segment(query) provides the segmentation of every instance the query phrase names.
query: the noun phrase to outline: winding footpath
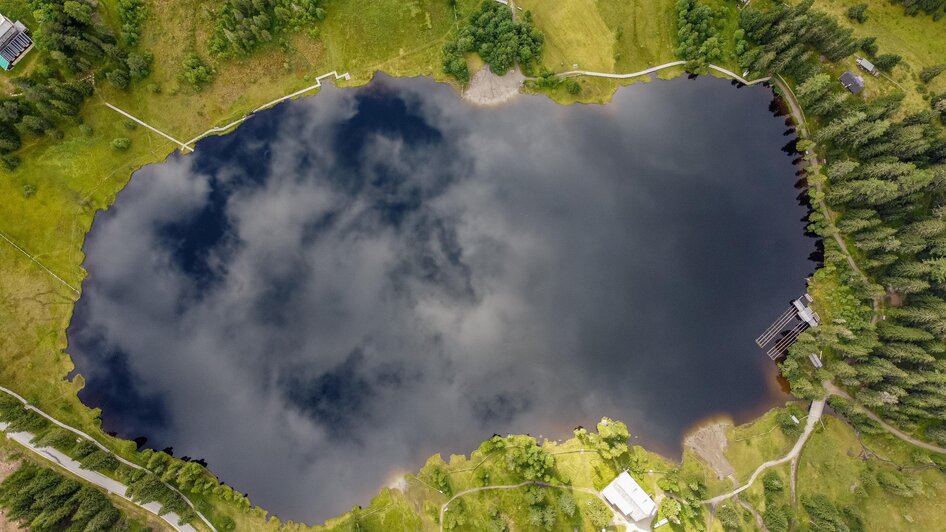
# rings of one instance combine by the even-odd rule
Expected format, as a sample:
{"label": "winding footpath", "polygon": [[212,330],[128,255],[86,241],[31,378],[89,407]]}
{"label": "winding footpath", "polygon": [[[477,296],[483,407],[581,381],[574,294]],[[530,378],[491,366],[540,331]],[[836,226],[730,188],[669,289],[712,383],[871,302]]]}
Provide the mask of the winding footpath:
{"label": "winding footpath", "polygon": [[[862,412],[869,418],[880,425],[885,430],[892,435],[908,443],[928,451],[940,454],[946,454],[946,448],[931,444],[918,439],[903,432],[889,424],[876,414],[865,408],[859,405]],[[854,401],[852,397],[845,391],[830,381],[825,381],[822,383],[829,395],[835,395],[849,400]]]}
{"label": "winding footpath", "polygon": [[[19,433],[7,433],[10,438],[26,447],[43,458],[54,462],[73,473],[109,491],[116,494],[151,513],[159,513],[152,508],[158,503],[140,504],[124,496],[127,487],[115,480],[93,471],[81,469],[79,464],[64,454],[52,448],[38,447],[32,444],[33,435],[21,432]],[[4,392],[17,399],[24,405],[25,409],[33,411],[59,427],[69,431],[97,446],[101,450],[110,454],[123,464],[136,470],[152,473],[148,469],[129,461],[118,455],[88,434],[61,422],[31,404],[24,398],[10,389],[0,386],[0,392]],[[173,486],[162,480],[163,484],[181,497],[194,510],[196,514],[212,532],[217,532],[216,528],[209,521],[193,504],[183,493]],[[168,520],[172,514],[168,514],[161,517],[178,530],[188,531],[195,530],[189,525],[180,526],[176,524],[178,519],[175,513],[173,523]],[[0,422],[0,431],[5,431],[7,424]],[[157,504],[156,508],[160,510],[161,506]]]}
{"label": "winding footpath", "polygon": [[[582,76],[595,77],[613,79],[628,79],[648,75],[669,68],[686,65],[687,61],[679,60],[652,67],[641,71],[631,73],[619,74],[580,70],[576,70],[564,72],[557,75],[559,77]],[[723,67],[711,63],[706,66],[710,69],[730,77],[746,85],[753,85],[771,80],[771,77],[766,77],[753,80],[746,80],[741,76]]]}
{"label": "winding footpath", "polygon": [[[823,183],[819,180],[815,180],[814,186],[818,194],[817,205],[828,223],[832,237],[838,245],[852,270],[862,279],[866,286],[870,286],[872,282],[856,263],[840,232],[836,227],[833,215],[824,199]],[[794,93],[788,84],[780,75],[772,79],[774,83],[781,91],[784,98],[788,103],[800,137],[806,140],[810,140],[810,133],[805,115]],[[872,298],[872,314],[870,322],[873,326],[880,318],[881,296]],[[805,159],[814,173],[819,173],[820,165],[816,155]]]}
{"label": "winding footpath", "polygon": [[799,454],[812,433],[816,424],[821,418],[826,401],[826,399],[819,399],[811,403],[811,405],[804,430],[790,451],[784,456],[778,459],[765,462],[760,465],[752,474],[746,484],[727,493],[708,499],[699,502],[714,506],[723,501],[749,488],[762,473],[766,469],[786,463],[796,458]]}

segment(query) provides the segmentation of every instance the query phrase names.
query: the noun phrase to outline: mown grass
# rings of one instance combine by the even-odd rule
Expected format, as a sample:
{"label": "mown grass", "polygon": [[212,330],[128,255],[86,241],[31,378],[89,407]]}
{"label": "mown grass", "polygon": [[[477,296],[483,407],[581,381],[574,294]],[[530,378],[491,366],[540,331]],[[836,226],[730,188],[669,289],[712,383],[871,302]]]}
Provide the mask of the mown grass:
{"label": "mown grass", "polygon": [[574,0],[567,2],[551,2],[540,0],[522,0],[516,4],[533,13],[536,26],[543,30],[546,36],[543,62],[557,72],[577,69],[604,72],[614,72],[614,34],[599,14],[598,3],[594,0]]}
{"label": "mown grass", "polygon": [[657,65],[676,60],[674,49],[676,45],[676,23],[675,2],[671,0],[656,0],[644,2],[626,2],[614,0],[598,0],[597,7],[600,15],[614,36],[613,56],[616,72],[635,72]]}
{"label": "mown grass", "polygon": [[533,12],[536,25],[545,32],[546,38],[543,63],[554,71],[583,70],[624,73],[636,71],[675,60],[675,9],[673,0],[625,2],[617,0],[575,0],[567,2],[546,2],[538,0],[522,0],[516,4]]}

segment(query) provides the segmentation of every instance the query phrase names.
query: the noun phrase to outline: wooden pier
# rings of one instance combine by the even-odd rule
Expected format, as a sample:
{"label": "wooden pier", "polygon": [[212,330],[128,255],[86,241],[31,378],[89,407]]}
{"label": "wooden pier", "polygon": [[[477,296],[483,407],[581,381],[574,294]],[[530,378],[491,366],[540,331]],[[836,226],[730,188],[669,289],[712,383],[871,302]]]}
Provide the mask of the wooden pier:
{"label": "wooden pier", "polygon": [[812,327],[817,327],[820,323],[820,317],[810,306],[812,299],[808,293],[793,301],[789,307],[755,340],[757,345],[764,350],[771,360],[776,360],[787,353],[788,349],[802,332]]}

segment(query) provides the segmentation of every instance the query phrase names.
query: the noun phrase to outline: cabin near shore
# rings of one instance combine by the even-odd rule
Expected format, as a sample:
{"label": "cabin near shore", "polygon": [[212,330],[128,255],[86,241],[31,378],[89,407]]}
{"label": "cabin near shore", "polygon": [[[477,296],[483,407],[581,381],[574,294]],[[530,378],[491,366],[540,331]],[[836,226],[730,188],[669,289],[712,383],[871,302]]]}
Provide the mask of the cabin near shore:
{"label": "cabin near shore", "polygon": [[0,12],[0,67],[4,70],[11,70],[33,47],[33,40],[29,37],[27,28],[21,22],[9,20]]}
{"label": "cabin near shore", "polygon": [[625,470],[620,474],[607,486],[601,492],[605,499],[627,519],[634,522],[644,521],[655,516],[657,511],[656,504],[637,482]]}

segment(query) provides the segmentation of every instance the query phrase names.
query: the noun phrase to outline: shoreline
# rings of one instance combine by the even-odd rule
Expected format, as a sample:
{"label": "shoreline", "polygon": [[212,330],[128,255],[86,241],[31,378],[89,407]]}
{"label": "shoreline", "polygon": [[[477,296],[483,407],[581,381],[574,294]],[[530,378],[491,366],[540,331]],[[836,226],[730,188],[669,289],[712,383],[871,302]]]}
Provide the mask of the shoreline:
{"label": "shoreline", "polygon": [[[492,106],[501,104],[514,98],[520,94],[535,95],[543,95],[548,97],[554,101],[557,105],[569,105],[576,102],[565,103],[557,100],[553,94],[533,93],[525,93],[520,90],[518,84],[522,82],[518,80],[516,90],[503,93],[502,98],[485,104],[481,102],[479,104],[465,97],[463,92],[457,91],[459,97],[467,103],[477,106]],[[129,176],[112,197],[106,208],[96,210],[93,215],[93,222],[94,217],[108,210],[114,205],[118,195],[130,182],[132,177],[141,168],[153,164],[159,164],[165,160],[176,151],[183,151],[175,148],[164,154],[164,157],[157,157],[153,160],[142,163],[129,171]],[[206,135],[201,136],[198,141],[209,136],[227,135],[238,129],[242,122],[251,117],[256,112],[254,111],[236,122],[222,128],[211,128],[210,133]],[[70,363],[73,369],[62,377],[63,381],[72,383],[74,385],[79,384],[76,379],[80,374],[74,364],[71,355],[64,351],[69,358]],[[360,80],[350,83],[344,83],[338,88],[357,88],[365,85],[369,83],[379,74],[385,74],[381,71],[375,71],[364,84]],[[297,96],[289,98],[285,97],[279,99],[275,105],[264,105],[260,110],[266,110],[284,102],[311,96],[315,96],[319,92],[317,91],[311,94],[301,94]],[[698,421],[694,426],[698,428],[708,423],[712,424],[719,415],[723,415],[730,416],[730,414],[714,414],[703,420]],[[99,429],[113,442],[118,443],[124,443],[132,441],[118,436],[113,436],[104,432],[100,425]],[[652,446],[641,446],[649,451],[667,457],[667,453],[662,449],[657,449]],[[617,89],[627,85],[619,82],[603,104],[610,103]],[[420,77],[433,79],[436,82],[444,82],[433,76],[423,76],[408,76],[411,77]],[[493,75],[485,67],[476,74],[484,71],[494,78],[501,79],[500,77]],[[80,249],[84,248],[84,241],[89,231],[85,231],[81,238],[82,244]],[[687,73],[682,71],[675,75],[666,79],[668,81]],[[731,79],[724,76],[710,73],[711,76],[722,79]],[[679,442],[680,446],[685,448],[685,434]],[[77,386],[75,395],[77,400],[80,388],[84,387],[84,381],[82,386]],[[71,324],[72,315],[64,328],[67,330]],[[92,409],[79,400],[82,406],[90,410]],[[87,274],[83,269],[83,281],[87,278]],[[682,457],[678,460],[672,460],[675,462],[682,462]],[[453,86],[456,91],[457,87],[451,83],[446,83]],[[627,84],[633,83],[639,80],[634,80]],[[80,286],[80,292],[79,297],[81,297],[81,283]],[[776,386],[775,383],[770,383],[771,386]],[[213,472],[212,467],[207,470]],[[194,148],[198,144],[195,141]],[[521,77],[521,72],[517,74]],[[68,380],[70,376],[73,380]],[[754,407],[753,411],[758,411]],[[75,302],[72,303],[74,308]],[[740,415],[736,413],[732,415]]]}

